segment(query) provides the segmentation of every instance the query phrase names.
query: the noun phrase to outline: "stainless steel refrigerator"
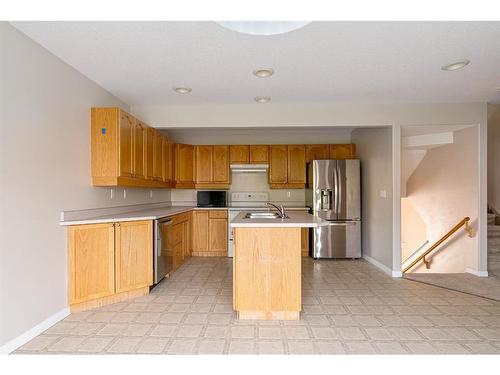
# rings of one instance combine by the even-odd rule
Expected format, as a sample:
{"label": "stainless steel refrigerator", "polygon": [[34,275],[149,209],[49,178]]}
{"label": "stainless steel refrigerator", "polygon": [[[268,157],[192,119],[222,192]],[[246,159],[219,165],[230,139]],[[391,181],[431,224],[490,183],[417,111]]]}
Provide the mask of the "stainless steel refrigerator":
{"label": "stainless steel refrigerator", "polygon": [[361,215],[360,192],[360,160],[314,160],[307,164],[307,175],[306,202],[313,214],[329,222],[329,226],[323,226],[312,229],[311,254],[313,258],[361,258]]}

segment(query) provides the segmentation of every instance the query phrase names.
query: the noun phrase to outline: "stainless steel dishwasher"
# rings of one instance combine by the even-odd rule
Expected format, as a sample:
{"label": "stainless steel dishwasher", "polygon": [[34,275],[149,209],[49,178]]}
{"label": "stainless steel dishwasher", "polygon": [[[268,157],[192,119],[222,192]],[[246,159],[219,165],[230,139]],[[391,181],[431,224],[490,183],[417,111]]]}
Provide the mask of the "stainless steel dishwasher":
{"label": "stainless steel dishwasher", "polygon": [[172,234],[172,221],[168,218],[163,218],[161,219],[155,220],[155,231],[154,254],[153,258],[154,276],[154,284],[159,283],[165,276],[168,273],[172,270],[173,255]]}

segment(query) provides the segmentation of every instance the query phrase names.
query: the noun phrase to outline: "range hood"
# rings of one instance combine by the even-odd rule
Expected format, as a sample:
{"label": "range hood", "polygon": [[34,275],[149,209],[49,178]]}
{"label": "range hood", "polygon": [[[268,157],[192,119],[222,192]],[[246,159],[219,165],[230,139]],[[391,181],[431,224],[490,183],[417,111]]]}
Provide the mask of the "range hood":
{"label": "range hood", "polygon": [[267,173],[269,166],[268,164],[231,164],[230,167],[231,171],[237,173]]}

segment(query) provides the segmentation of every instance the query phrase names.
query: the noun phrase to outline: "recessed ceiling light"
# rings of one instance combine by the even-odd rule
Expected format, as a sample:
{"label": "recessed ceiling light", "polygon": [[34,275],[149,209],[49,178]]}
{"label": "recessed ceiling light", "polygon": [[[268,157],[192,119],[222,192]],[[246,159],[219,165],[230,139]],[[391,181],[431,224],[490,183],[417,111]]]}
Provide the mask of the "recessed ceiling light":
{"label": "recessed ceiling light", "polygon": [[191,88],[187,87],[174,87],[173,90],[177,93],[182,94],[186,94],[191,92],[192,90]]}
{"label": "recessed ceiling light", "polygon": [[462,59],[452,63],[445,65],[441,67],[441,70],[448,71],[452,71],[464,68],[466,66],[470,63],[470,61],[466,59]]}
{"label": "recessed ceiling light", "polygon": [[269,77],[273,75],[274,74],[274,70],[271,68],[261,68],[254,70],[253,73],[256,77],[263,78]]}
{"label": "recessed ceiling light", "polygon": [[271,98],[269,97],[258,96],[253,99],[258,103],[267,103],[271,101]]}

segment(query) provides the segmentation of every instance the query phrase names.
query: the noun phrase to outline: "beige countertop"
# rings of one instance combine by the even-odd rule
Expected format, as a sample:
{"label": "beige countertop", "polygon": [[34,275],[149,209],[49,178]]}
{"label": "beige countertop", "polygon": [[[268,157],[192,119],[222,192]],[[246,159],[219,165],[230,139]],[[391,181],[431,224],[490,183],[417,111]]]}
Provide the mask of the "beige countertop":
{"label": "beige countertop", "polygon": [[[190,205],[192,206],[171,206],[150,208],[142,209],[120,213],[116,213],[104,215],[89,217],[78,219],[64,220],[60,221],[60,225],[63,226],[87,224],[93,224],[115,222],[135,221],[146,220],[154,220],[175,215],[193,210],[227,210],[229,207],[213,208],[198,207]],[[286,207],[290,210],[304,210],[304,207]]]}
{"label": "beige countertop", "polygon": [[243,211],[230,222],[231,227],[246,227],[250,228],[271,227],[315,227],[328,225],[328,222],[318,217],[305,212],[295,211],[291,212],[287,212],[288,218],[284,219],[250,219],[244,218],[247,212]]}

